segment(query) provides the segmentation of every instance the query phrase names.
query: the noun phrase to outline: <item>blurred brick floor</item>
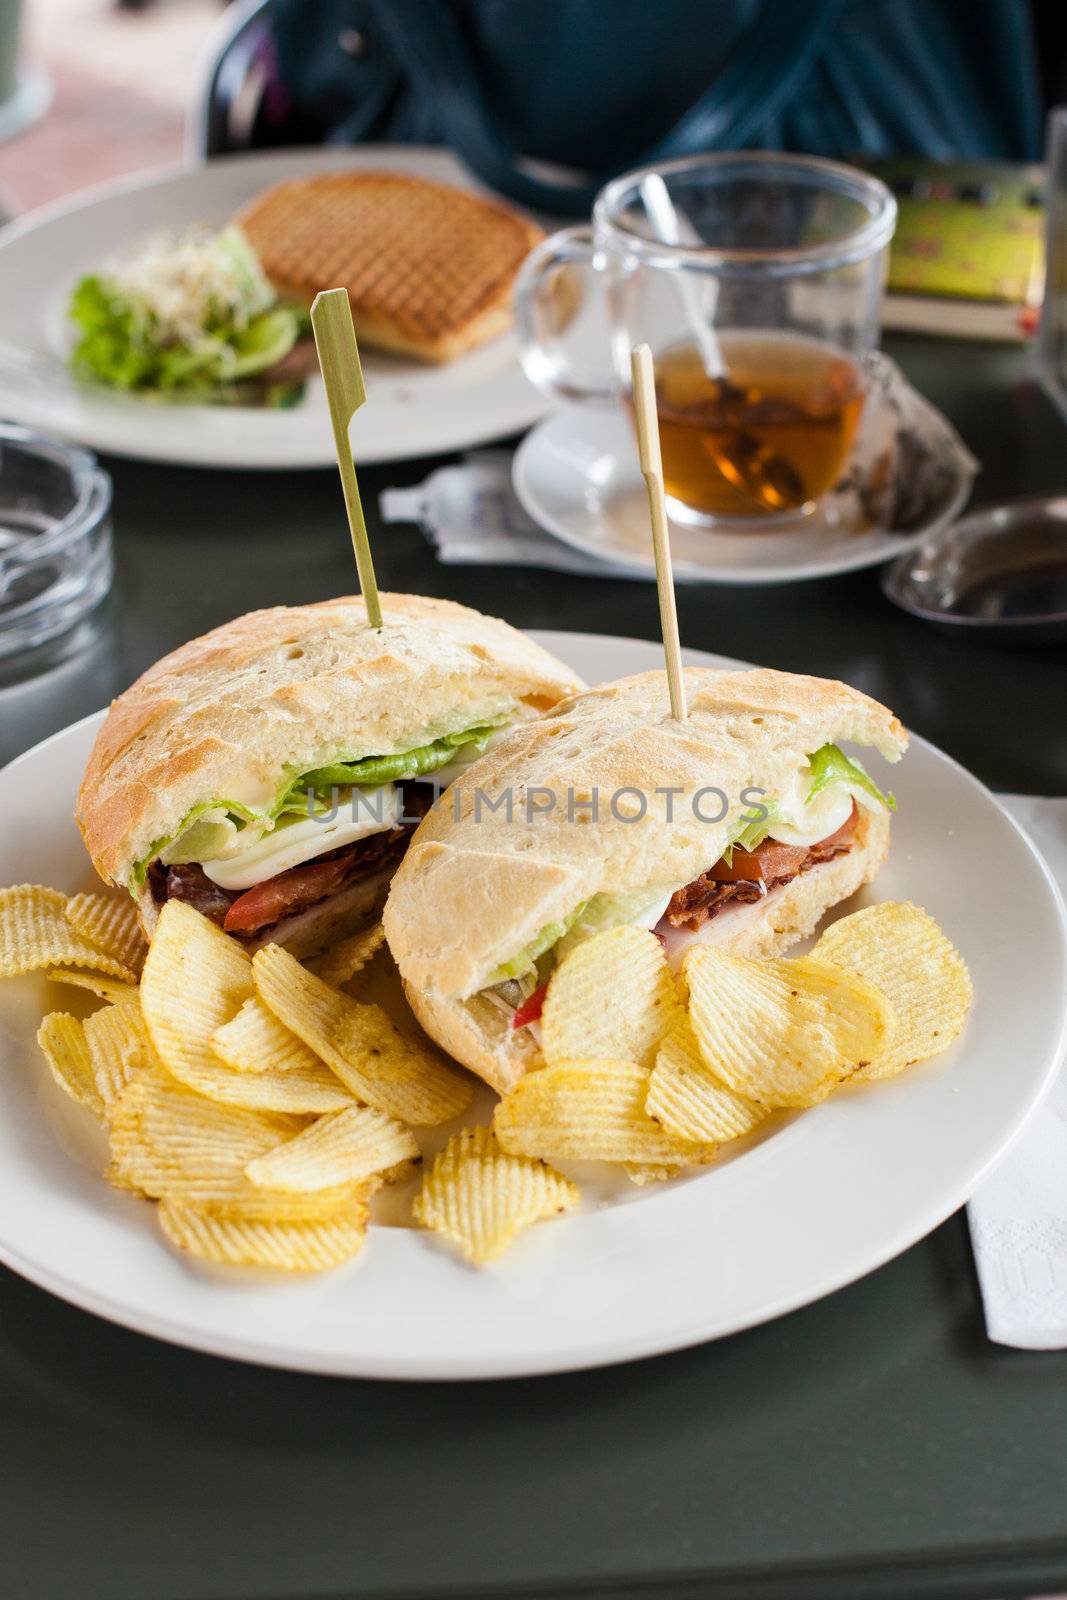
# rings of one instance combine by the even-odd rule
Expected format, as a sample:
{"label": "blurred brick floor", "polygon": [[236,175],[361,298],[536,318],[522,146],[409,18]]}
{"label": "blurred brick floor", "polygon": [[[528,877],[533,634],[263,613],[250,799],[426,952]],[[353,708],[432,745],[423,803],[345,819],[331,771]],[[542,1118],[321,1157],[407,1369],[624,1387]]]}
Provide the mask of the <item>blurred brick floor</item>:
{"label": "blurred brick floor", "polygon": [[0,212],[13,216],[100,180],[181,160],[185,116],[201,74],[200,63],[212,29],[223,9],[219,0],[152,0],[143,10],[121,11],[108,0],[28,0],[24,55],[44,67],[53,82],[54,100],[48,114],[28,132],[0,145]]}

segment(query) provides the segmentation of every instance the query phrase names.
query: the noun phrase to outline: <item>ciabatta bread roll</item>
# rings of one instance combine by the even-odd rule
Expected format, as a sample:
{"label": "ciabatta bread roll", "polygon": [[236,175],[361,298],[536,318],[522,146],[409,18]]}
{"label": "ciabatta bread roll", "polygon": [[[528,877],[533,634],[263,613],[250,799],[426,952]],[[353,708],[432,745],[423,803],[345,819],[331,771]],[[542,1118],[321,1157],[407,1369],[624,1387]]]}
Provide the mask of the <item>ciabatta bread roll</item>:
{"label": "ciabatta bread roll", "polygon": [[[536,1030],[514,1026],[515,1006],[539,987],[574,940],[623,920],[656,927],[674,959],[693,938],[706,938],[753,956],[777,953],[814,930],[823,912],[875,876],[889,845],[888,803],[866,773],[836,748],[841,743],[872,747],[896,761],[907,744],[904,729],[888,709],[845,684],[766,670],[735,672],[689,669],[686,674],[690,713],[684,724],[672,720],[664,674],[648,673],[594,689],[563,702],[535,723],[514,730],[459,779],[448,800],[423,820],[390,889],[385,915],[386,934],[415,1011],[431,1036],[499,1089],[507,1090],[537,1057]],[[755,814],[767,808],[766,828]]]}
{"label": "ciabatta bread roll", "polygon": [[372,629],[360,597],[253,612],[192,641],[161,660],[114,702],[97,737],[78,797],[77,820],[100,877],[137,895],[148,932],[167,894],[185,898],[250,942],[288,934],[302,954],[367,916],[365,886],[378,877],[378,902],[426,800],[427,781],[448,778],[503,729],[535,717],[580,684],[572,672],[508,624],[449,601],[385,593],[383,628]]}

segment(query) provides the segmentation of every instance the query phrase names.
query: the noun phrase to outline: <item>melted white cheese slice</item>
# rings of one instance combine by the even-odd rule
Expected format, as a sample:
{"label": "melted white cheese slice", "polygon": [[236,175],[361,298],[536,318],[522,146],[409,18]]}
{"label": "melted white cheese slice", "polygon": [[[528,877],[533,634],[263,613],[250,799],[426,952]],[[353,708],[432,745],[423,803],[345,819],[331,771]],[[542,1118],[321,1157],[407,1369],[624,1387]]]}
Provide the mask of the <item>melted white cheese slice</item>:
{"label": "melted white cheese slice", "polygon": [[328,821],[315,817],[301,817],[260,835],[243,850],[214,860],[201,862],[204,873],[222,888],[233,891],[246,890],[290,868],[365,837],[390,829],[399,821],[403,808],[402,793],[396,785],[388,784],[380,787],[355,790],[353,799],[339,798],[336,815]]}
{"label": "melted white cheese slice", "polygon": [[808,846],[816,844],[827,838],[844,825],[851,813],[853,800],[852,792],[842,785],[835,785],[823,791],[808,805],[802,803],[780,808],[781,820],[774,823],[770,831],[770,838],[789,845]]}

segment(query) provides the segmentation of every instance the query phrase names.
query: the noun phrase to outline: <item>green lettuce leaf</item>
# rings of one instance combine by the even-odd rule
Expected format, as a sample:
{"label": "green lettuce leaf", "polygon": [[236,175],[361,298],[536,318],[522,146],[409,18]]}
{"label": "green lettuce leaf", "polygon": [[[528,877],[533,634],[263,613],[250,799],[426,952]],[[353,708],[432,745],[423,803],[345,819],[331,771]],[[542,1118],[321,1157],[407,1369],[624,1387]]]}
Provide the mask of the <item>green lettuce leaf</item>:
{"label": "green lettuce leaf", "polygon": [[895,797],[890,793],[883,793],[868,774],[859,761],[847,757],[836,745],[827,744],[810,757],[812,783],[806,796],[806,803],[810,803],[818,794],[831,785],[840,783],[853,790],[860,789],[889,810],[896,810]]}
{"label": "green lettuce leaf", "polygon": [[729,866],[732,861],[733,850],[738,849],[751,853],[767,838],[776,821],[780,820],[779,808],[774,801],[764,797],[759,803],[767,813],[766,818],[744,821],[747,811],[735,824],[732,835],[723,853],[723,858]]}
{"label": "green lettuce leaf", "polygon": [[229,376],[235,379],[244,378],[265,370],[279,361],[290,352],[300,335],[299,321],[294,312],[284,307],[276,307],[255,318],[245,328],[231,331],[228,341],[236,356],[229,370]]}
{"label": "green lettuce leaf", "polygon": [[459,749],[470,746],[480,754],[495,729],[492,725],[485,725],[443,736],[428,744],[402,753],[379,756],[369,756],[353,762],[338,762],[304,773],[290,788],[282,802],[282,810],[306,807],[306,793],[309,788],[320,794],[327,794],[334,787],[367,786],[376,787],[386,783],[427,776],[452,762]]}
{"label": "green lettuce leaf", "polygon": [[71,366],[79,374],[124,390],[134,389],[149,381],[155,364],[155,354],[145,342],[142,326],[132,307],[109,291],[102,279],[93,274],[81,279],[73,291],[69,308],[70,319],[81,332],[71,354]]}
{"label": "green lettuce leaf", "polygon": [[153,842],[145,854],[132,868],[129,887],[134,896],[143,887],[149,865],[171,846],[176,844],[189,829],[209,812],[221,811],[239,827],[250,821],[257,820],[256,813],[241,803],[227,800],[216,800],[197,804],[186,813],[179,826],[172,834],[161,837]]}
{"label": "green lettuce leaf", "polygon": [[638,889],[611,894],[599,893],[591,897],[572,919],[566,933],[560,938],[558,956],[561,960],[575,945],[594,935],[625,924],[640,924],[653,907],[662,902],[673,891],[670,885],[653,884]]}
{"label": "green lettuce leaf", "polygon": [[70,356],[72,369],[81,376],[126,391],[156,390],[211,399],[213,390],[265,371],[290,351],[300,335],[300,318],[294,310],[276,305],[239,328],[230,320],[208,325],[194,347],[183,343],[160,343],[152,316],[123,298],[99,275],[88,275],[77,283],[71,297],[68,315],[80,333]]}
{"label": "green lettuce leaf", "polygon": [[490,987],[507,980],[520,978],[534,966],[541,955],[550,949],[567,933],[584,911],[587,902],[583,902],[564,918],[546,924],[526,947],[511,958],[498,966],[486,981],[486,986]]}

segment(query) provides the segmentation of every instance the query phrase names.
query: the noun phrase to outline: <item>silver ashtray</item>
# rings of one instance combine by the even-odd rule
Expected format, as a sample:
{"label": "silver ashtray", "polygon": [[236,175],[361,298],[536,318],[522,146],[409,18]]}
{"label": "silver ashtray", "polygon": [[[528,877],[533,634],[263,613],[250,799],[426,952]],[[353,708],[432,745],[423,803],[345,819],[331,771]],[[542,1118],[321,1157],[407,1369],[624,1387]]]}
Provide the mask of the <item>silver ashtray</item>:
{"label": "silver ashtray", "polygon": [[110,590],[113,574],[110,510],[112,494],[110,478],[88,451],[39,436],[24,428],[0,422],[0,660],[25,654],[71,630],[98,605]]}
{"label": "silver ashtray", "polygon": [[1067,637],[1067,496],[1011,500],[974,512],[902,555],[883,575],[882,590],[891,601],[916,616],[960,631],[1038,643]]}

